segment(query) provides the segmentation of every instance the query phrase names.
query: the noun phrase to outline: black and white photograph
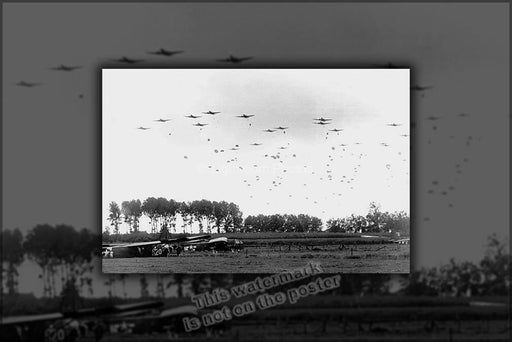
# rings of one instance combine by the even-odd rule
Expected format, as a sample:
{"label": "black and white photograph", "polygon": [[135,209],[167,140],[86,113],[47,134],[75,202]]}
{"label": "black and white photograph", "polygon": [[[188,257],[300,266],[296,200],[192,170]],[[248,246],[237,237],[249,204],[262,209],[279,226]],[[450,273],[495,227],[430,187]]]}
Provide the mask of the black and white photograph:
{"label": "black and white photograph", "polygon": [[[419,341],[511,341],[510,163],[510,1],[490,2],[321,2],[181,2],[35,2],[2,2],[2,116],[2,225],[1,236],[2,279],[0,331],[2,341],[25,342],[213,341],[232,342],[295,341]],[[408,69],[409,117],[399,94],[401,74]],[[410,222],[410,234],[402,231],[400,222]]]}
{"label": "black and white photograph", "polygon": [[139,69],[107,68],[102,70],[102,110],[103,272],[108,273],[140,273],[211,272],[260,273],[277,272],[300,266],[306,260],[319,261],[328,272],[361,273],[408,273],[410,268],[409,200],[410,168],[410,92],[409,69]]}

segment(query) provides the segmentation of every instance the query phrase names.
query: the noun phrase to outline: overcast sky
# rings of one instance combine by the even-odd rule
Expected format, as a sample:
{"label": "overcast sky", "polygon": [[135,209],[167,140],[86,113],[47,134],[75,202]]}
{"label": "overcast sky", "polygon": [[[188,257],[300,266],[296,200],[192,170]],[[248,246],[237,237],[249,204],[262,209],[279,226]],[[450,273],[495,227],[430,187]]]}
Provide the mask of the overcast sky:
{"label": "overcast sky", "polygon": [[[315,215],[325,220],[357,214],[366,214],[371,200],[381,204],[383,210],[409,212],[409,69],[304,69],[184,69],[103,69],[103,224],[108,226],[108,205],[112,200],[120,204],[125,200],[163,197],[183,201],[206,199],[219,201],[224,200],[238,204],[245,215],[282,213]],[[317,125],[314,118],[332,118],[329,124]],[[285,131],[263,132],[279,126],[288,127]],[[221,112],[215,115],[202,114],[209,110]],[[151,230],[146,219],[141,228]],[[237,118],[243,114],[255,115],[249,118]],[[165,123],[154,121],[161,118],[171,120]],[[149,130],[139,130],[142,125]],[[192,114],[198,118],[186,118]]]}
{"label": "overcast sky", "polygon": [[[435,86],[422,97],[417,94],[412,95],[412,120],[416,122],[416,130],[412,131],[412,189],[413,243],[411,247],[413,267],[437,266],[453,257],[459,260],[479,260],[485,252],[486,236],[496,232],[505,239],[509,237],[509,121],[510,117],[509,102],[509,3],[392,3],[194,4],[120,4],[8,3],[3,6],[2,30],[3,44],[3,228],[21,228],[25,232],[38,223],[65,223],[101,232],[101,139],[100,66],[110,59],[126,56],[172,67],[183,65],[220,66],[215,60],[230,55],[255,57],[242,66],[299,65],[327,65],[340,67],[358,64],[392,63],[409,65],[414,83]],[[145,53],[161,47],[186,51],[169,59]],[[82,65],[82,69],[67,73],[47,69],[61,64]],[[13,86],[21,80],[43,82],[41,87],[27,88]],[[221,104],[209,103],[190,110],[226,110]],[[24,281],[23,286],[37,283],[37,266],[33,272],[24,272],[25,277],[34,276],[33,281]],[[149,120],[173,113],[165,111],[149,112]],[[458,117],[461,112],[470,113],[470,117]],[[205,138],[206,128],[201,132],[193,131]],[[436,121],[428,120],[430,116],[442,117]]]}

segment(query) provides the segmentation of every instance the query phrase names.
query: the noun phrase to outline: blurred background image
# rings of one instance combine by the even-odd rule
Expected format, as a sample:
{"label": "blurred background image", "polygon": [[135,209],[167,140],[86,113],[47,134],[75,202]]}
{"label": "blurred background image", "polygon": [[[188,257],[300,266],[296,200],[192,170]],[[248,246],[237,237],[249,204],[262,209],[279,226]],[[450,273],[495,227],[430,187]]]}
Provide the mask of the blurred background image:
{"label": "blurred background image", "polygon": [[[509,113],[509,3],[293,3],[190,4],[180,3],[80,3],[9,3],[2,6],[3,34],[3,115],[2,330],[8,341],[75,340],[221,340],[232,341],[271,340],[463,340],[508,340],[510,336],[509,314],[510,268],[509,233]],[[218,274],[106,275],[101,272],[101,125],[100,68],[105,67],[167,67],[328,67],[411,68],[411,275],[342,275],[340,288],[191,332],[184,332],[183,317],[199,317],[218,308],[196,309],[189,296],[253,280],[257,274]]]}

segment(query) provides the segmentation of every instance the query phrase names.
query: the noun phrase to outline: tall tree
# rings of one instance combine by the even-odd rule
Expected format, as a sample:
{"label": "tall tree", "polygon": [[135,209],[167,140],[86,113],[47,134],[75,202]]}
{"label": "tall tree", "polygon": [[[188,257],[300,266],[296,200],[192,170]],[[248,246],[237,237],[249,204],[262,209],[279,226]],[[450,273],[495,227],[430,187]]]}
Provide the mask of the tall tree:
{"label": "tall tree", "polygon": [[43,296],[48,297],[55,295],[55,290],[53,287],[53,283],[51,280],[51,269],[53,254],[56,244],[55,242],[56,238],[55,229],[50,224],[36,225],[27,235],[24,244],[24,248],[29,258],[35,261],[42,270],[42,274],[40,276],[43,282]]}
{"label": "tall tree", "polygon": [[192,219],[192,215],[190,207],[190,203],[185,202],[181,202],[179,208],[179,213],[181,217],[183,222],[182,226],[183,230],[183,234],[184,233],[188,232],[186,230],[187,225],[190,225],[190,220]]}
{"label": "tall tree", "polygon": [[197,200],[190,202],[188,206],[189,212],[189,218],[190,218],[198,222],[199,226],[199,233],[203,233],[203,230],[204,226],[202,221],[203,217],[201,207],[201,202]]}
{"label": "tall tree", "polygon": [[175,234],[176,232],[176,217],[179,212],[180,208],[180,203],[172,199],[170,199],[165,203],[165,207],[163,208],[165,228],[169,229],[170,228]]}
{"label": "tall tree", "polygon": [[225,227],[224,225],[225,232],[236,232],[240,231],[241,228],[243,223],[242,213],[239,208],[239,206],[234,203],[230,202],[227,206],[227,211],[225,219]]}
{"label": "tall tree", "polygon": [[109,214],[108,219],[110,223],[113,228],[113,234],[120,234],[119,227],[121,223],[121,210],[116,202],[111,202],[109,205]]}
{"label": "tall tree", "polygon": [[381,212],[381,206],[375,202],[371,202],[369,206],[369,210],[367,216],[366,214],[366,219],[369,225],[366,227],[366,231],[371,232],[379,232],[383,231],[386,226],[387,216],[388,218],[390,214]]}
{"label": "tall tree", "polygon": [[130,229],[130,233],[135,233],[139,231],[139,220],[142,215],[142,205],[140,200],[132,200],[130,201],[126,201],[122,202],[121,210],[124,217],[125,222],[129,225]]}
{"label": "tall tree", "polygon": [[12,230],[6,229],[2,231],[2,257],[3,271],[6,274],[5,279],[9,296],[17,293],[18,278],[18,273],[17,269],[24,259],[23,238],[22,234],[18,228]]}
{"label": "tall tree", "polygon": [[64,225],[58,225],[55,227],[48,225],[36,225],[27,235],[24,247],[29,258],[35,261],[42,268],[43,290],[44,296],[49,297],[54,297],[59,293],[58,288],[68,287],[67,292],[72,285],[76,287],[77,293],[89,286],[89,292],[92,293],[92,280],[90,276],[93,269],[92,261],[93,255],[100,256],[100,251],[99,247],[100,241],[100,236],[96,236],[86,229],[79,231],[75,230],[72,226]]}
{"label": "tall tree", "polygon": [[220,201],[222,202],[213,202],[213,210],[214,214],[213,215],[215,219],[215,226],[217,229],[217,233],[221,234],[221,229],[222,227],[225,223],[225,219],[228,214],[228,203],[224,201]]}
{"label": "tall tree", "polygon": [[158,209],[158,201],[157,199],[153,197],[148,197],[142,204],[141,209],[144,215],[145,215],[150,219],[151,229],[151,233],[156,233],[158,230],[158,216],[159,218]]}

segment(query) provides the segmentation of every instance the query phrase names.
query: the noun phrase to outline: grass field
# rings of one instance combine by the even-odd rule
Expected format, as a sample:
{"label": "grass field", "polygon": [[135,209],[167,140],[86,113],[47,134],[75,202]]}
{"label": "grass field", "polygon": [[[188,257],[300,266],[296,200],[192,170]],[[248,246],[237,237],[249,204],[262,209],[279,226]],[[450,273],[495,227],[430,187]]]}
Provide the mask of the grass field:
{"label": "grass field", "polygon": [[310,261],[318,262],[325,273],[409,273],[410,267],[410,245],[386,244],[369,244],[346,247],[340,251],[338,244],[316,244],[316,247],[302,244],[292,245],[276,245],[261,244],[247,247],[239,253],[184,252],[178,257],[174,256],[161,258],[157,257],[137,258],[104,258],[102,264],[104,273],[275,273],[287,271],[303,266]]}

